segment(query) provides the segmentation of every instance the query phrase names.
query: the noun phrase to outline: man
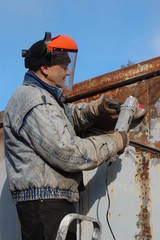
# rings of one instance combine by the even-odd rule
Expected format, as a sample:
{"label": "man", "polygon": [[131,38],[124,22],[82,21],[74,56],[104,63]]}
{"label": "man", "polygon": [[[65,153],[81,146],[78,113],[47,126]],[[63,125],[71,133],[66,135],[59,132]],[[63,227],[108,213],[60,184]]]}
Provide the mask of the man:
{"label": "man", "polygon": [[[81,103],[69,106],[63,103],[64,99],[63,91],[64,87],[71,90],[73,79],[75,62],[78,49],[74,40],[68,36],[60,35],[51,39],[51,33],[46,33],[44,39],[33,44],[29,50],[23,50],[22,54],[25,58],[25,67],[30,69],[25,75],[24,81],[22,86],[18,87],[8,103],[4,113],[4,125],[5,147],[6,164],[9,186],[13,199],[16,204],[18,214],[21,224],[22,240],[48,240],[55,239],[59,225],[64,216],[75,211],[74,205],[79,199],[80,186],[82,185],[82,171],[93,169],[97,167],[106,161],[111,161],[117,154],[123,151],[127,143],[127,134],[123,132],[114,132],[107,134],[85,138],[81,138],[75,133],[91,125],[100,114],[110,113],[115,115],[116,111],[110,108],[110,104],[119,104],[115,101],[105,96],[95,101],[88,103]],[[76,239],[76,230],[75,223],[71,225],[66,239]],[[68,82],[64,81],[68,78]]]}

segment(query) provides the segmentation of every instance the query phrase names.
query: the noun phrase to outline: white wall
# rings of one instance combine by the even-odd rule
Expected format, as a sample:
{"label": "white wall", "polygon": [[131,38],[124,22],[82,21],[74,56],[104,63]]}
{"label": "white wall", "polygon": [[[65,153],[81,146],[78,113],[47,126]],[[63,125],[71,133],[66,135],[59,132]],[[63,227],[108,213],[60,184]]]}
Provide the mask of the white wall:
{"label": "white wall", "polygon": [[16,208],[12,201],[11,195],[9,191],[6,173],[4,155],[3,132],[3,128],[0,128],[0,240],[19,240],[21,239],[20,234],[20,226],[16,211]]}

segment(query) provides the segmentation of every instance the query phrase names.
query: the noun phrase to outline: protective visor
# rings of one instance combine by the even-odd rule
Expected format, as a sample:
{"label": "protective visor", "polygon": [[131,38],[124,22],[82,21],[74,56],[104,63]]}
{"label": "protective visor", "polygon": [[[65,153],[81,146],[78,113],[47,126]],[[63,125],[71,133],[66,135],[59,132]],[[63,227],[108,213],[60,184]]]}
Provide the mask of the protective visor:
{"label": "protective visor", "polygon": [[75,69],[77,54],[77,52],[68,52],[69,57],[70,59],[70,63],[68,65],[68,69],[70,73],[70,75],[66,76],[65,82],[65,86],[63,87],[65,87],[67,91],[71,91],[72,89],[74,78]]}

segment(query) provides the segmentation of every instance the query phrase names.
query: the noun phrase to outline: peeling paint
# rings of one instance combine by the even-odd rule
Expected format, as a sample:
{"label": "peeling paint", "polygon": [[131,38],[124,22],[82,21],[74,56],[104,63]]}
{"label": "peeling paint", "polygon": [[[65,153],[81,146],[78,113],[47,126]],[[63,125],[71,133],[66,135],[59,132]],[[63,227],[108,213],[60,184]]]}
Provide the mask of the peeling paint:
{"label": "peeling paint", "polygon": [[160,97],[155,104],[155,108],[157,113],[157,117],[160,117]]}
{"label": "peeling paint", "polygon": [[157,145],[156,144],[157,142],[159,149],[160,147],[160,118],[154,118],[156,119],[151,119],[151,123],[150,136],[150,140],[151,144]]}

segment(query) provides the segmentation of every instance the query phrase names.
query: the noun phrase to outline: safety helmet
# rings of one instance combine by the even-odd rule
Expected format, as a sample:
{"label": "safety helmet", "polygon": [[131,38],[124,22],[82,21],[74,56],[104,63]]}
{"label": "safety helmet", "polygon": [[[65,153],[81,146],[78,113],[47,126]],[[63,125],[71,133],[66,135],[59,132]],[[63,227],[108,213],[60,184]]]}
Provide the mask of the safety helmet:
{"label": "safety helmet", "polygon": [[48,65],[50,66],[55,65],[68,64],[68,68],[71,74],[71,75],[66,77],[65,86],[67,90],[71,90],[73,82],[76,60],[78,49],[76,42],[70,37],[66,35],[59,35],[53,38],[51,38],[51,33],[46,31],[44,39],[39,41],[34,44],[27,50],[22,50],[22,57],[25,57],[25,67],[31,69],[33,69],[41,66]]}

